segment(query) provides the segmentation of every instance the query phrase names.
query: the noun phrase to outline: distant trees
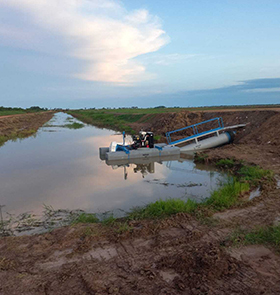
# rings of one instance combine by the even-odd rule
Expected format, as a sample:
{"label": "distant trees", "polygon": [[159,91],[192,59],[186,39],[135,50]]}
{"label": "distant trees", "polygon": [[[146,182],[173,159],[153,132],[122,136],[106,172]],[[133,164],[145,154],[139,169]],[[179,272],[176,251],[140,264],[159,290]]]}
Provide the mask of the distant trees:
{"label": "distant trees", "polygon": [[26,111],[29,112],[35,112],[46,111],[49,109],[47,108],[42,108],[38,106],[31,106],[30,108],[26,108]]}
{"label": "distant trees", "polygon": [[17,107],[8,107],[0,106],[0,112],[3,111],[23,111],[24,109]]}

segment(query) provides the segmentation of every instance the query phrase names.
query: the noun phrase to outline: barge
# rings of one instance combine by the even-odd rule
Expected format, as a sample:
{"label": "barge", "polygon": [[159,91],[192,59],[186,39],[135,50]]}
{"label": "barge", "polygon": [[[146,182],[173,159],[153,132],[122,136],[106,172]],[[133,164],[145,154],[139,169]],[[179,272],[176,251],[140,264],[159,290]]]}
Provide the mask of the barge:
{"label": "barge", "polygon": [[[218,117],[182,128],[175,130],[166,133],[167,143],[154,144],[153,133],[142,131],[137,135],[132,137],[132,142],[127,142],[125,132],[123,132],[123,143],[112,142],[109,147],[101,147],[99,150],[101,160],[112,161],[124,160],[129,161],[133,159],[161,158],[173,156],[177,156],[181,154],[193,154],[194,152],[216,147],[233,142],[236,133],[235,129],[246,127],[246,124],[242,124],[231,126],[225,126],[221,117]],[[178,138],[178,133],[182,135],[185,137],[182,138]],[[172,136],[177,138],[172,140]]]}

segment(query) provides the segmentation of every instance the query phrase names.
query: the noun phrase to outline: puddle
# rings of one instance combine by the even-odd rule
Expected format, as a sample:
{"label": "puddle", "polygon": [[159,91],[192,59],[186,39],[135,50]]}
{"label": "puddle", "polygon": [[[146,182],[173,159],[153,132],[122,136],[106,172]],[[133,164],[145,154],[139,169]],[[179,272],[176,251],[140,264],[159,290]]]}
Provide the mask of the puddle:
{"label": "puddle", "polygon": [[250,193],[249,198],[249,200],[251,200],[255,198],[256,197],[262,196],[261,195],[261,193],[260,188],[258,188],[254,190]]}
{"label": "puddle", "polygon": [[[42,216],[44,205],[51,206],[55,209],[66,209],[59,212],[63,215],[66,211],[73,212],[78,209],[87,212],[95,212],[100,213],[112,211],[116,217],[122,216],[133,207],[145,205],[160,198],[164,199],[172,197],[186,199],[190,197],[198,201],[210,196],[211,191],[217,188],[224,175],[207,166],[196,166],[191,159],[156,159],[152,161],[148,159],[141,162],[127,163],[106,163],[99,158],[99,147],[108,145],[113,141],[122,141],[122,136],[114,131],[83,124],[76,119],[64,113],[57,113],[52,120],[47,123],[45,127],[40,128],[36,136],[15,142],[10,141],[0,148],[0,155],[1,163],[0,176],[1,198],[0,205],[5,205],[4,211],[16,216],[29,211],[31,215]],[[82,124],[84,128],[76,129],[69,129],[60,126],[74,123]],[[64,220],[64,216],[57,216],[58,220]]]}
{"label": "puddle", "polygon": [[276,181],[277,189],[280,189],[280,179],[278,175],[275,177]]}

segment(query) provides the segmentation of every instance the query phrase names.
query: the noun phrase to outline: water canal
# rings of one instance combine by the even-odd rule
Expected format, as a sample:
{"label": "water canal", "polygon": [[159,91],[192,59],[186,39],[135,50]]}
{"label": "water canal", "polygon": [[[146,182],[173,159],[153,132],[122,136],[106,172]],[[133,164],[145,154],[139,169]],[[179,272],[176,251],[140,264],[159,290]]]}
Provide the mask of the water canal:
{"label": "water canal", "polygon": [[99,146],[109,146],[111,141],[121,141],[121,135],[110,130],[100,129],[90,125],[86,125],[79,129],[69,129],[64,125],[80,121],[64,113],[56,113],[54,117],[37,132],[36,136],[21,140],[7,142],[0,150],[1,167],[0,172],[0,182],[1,192],[0,205],[5,205],[4,211],[16,215],[25,212],[41,215],[44,205],[51,206],[56,209],[79,209],[89,212],[97,212],[113,211],[116,216],[124,215],[124,212],[135,206],[141,206],[159,199],[164,199],[172,197],[185,199],[189,198],[200,200],[209,196],[211,191],[215,189],[223,178],[222,174],[208,167],[195,165],[192,159],[181,159],[174,161],[162,161],[154,163],[142,163],[126,165],[121,167],[108,165],[99,159]]}

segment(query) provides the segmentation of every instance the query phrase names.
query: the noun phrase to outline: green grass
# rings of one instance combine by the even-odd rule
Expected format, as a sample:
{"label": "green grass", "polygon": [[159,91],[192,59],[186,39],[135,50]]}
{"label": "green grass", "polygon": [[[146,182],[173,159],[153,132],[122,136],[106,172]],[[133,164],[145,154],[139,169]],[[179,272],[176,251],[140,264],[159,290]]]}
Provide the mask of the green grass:
{"label": "green grass", "polygon": [[199,211],[203,211],[206,209],[212,212],[212,213],[226,209],[227,209],[240,203],[240,199],[239,197],[242,193],[250,191],[250,187],[249,183],[244,183],[240,182],[235,179],[231,179],[221,187],[211,193],[211,196],[200,203],[190,199],[186,200],[172,198],[165,200],[161,199],[153,203],[148,204],[144,207],[137,207],[133,209],[128,213],[127,218],[132,220],[145,219],[162,218],[170,216],[174,214],[181,213],[196,213]]}
{"label": "green grass", "polygon": [[229,169],[234,167],[235,166],[235,162],[234,159],[222,159],[220,160],[216,163],[217,168],[218,167],[220,167],[229,168]]}
{"label": "green grass", "polygon": [[97,111],[72,111],[68,113],[70,114],[82,121],[86,123],[92,124],[97,126],[110,128],[111,129],[119,131],[126,131],[127,133],[134,134],[135,132],[129,125],[129,123],[132,123],[138,121],[143,115],[137,115],[128,114],[118,115]]}
{"label": "green grass", "polygon": [[[241,194],[250,190],[250,184],[238,181],[234,178],[230,178],[227,183],[211,193],[211,196],[200,203],[190,199],[184,200],[176,198],[171,198],[164,200],[160,199],[143,207],[132,208],[126,215],[125,220],[137,220],[146,219],[165,218],[178,213],[183,213],[196,214],[198,217],[200,212],[204,213],[205,209],[212,213],[233,207],[241,202],[239,198]],[[111,215],[100,221],[94,214],[90,214],[82,213],[75,222],[80,223],[100,222],[104,225],[114,225],[120,222],[112,215]]]}
{"label": "green grass", "polygon": [[[97,218],[96,214],[86,213],[82,213],[71,223],[76,224],[80,223],[87,224],[94,223],[94,224],[98,223],[104,225],[102,226],[110,227],[118,234],[122,234],[126,232],[131,230],[132,228],[128,223],[127,219],[123,220],[119,220],[112,215],[114,214],[110,214],[108,217],[101,219]],[[87,236],[96,236],[98,233],[95,228],[89,227],[87,227],[84,231],[84,235]]]}
{"label": "green grass", "polygon": [[80,129],[84,127],[84,124],[75,122],[74,123],[68,124],[63,125],[63,127],[65,127],[71,129]]}
{"label": "green grass", "polygon": [[190,213],[194,212],[198,205],[195,201],[189,199],[185,201],[181,199],[173,199],[169,198],[171,199],[163,200],[161,199],[142,208],[137,207],[137,208],[132,209],[128,214],[128,219],[134,220],[152,218],[167,217],[174,214],[183,212],[186,213]]}
{"label": "green grass", "polygon": [[270,245],[277,248],[279,251],[280,249],[280,225],[276,225],[272,226],[266,226],[260,227],[250,231],[242,230],[239,229],[234,232],[230,238],[230,239],[234,244],[235,245],[250,245],[259,244]]}
{"label": "green grass", "polygon": [[[264,180],[273,181],[274,181],[274,175],[273,171],[264,169],[256,165],[246,165],[243,161],[232,159],[219,159],[215,164],[216,166],[220,168],[224,168],[230,172],[234,175],[242,182],[248,182],[252,185],[255,186]],[[206,159],[208,158],[208,154],[200,153],[195,155],[195,162],[200,163],[207,163]]]}
{"label": "green grass", "polygon": [[0,116],[4,116],[11,115],[20,114],[31,113],[44,111],[48,110],[45,108],[41,108],[37,106],[35,106],[28,108],[24,109],[16,107],[14,108],[10,107],[6,107],[0,106]]}
{"label": "green grass", "polygon": [[0,111],[0,116],[14,115],[17,114],[23,114],[27,113],[23,110],[3,110],[5,111]]}
{"label": "green grass", "polygon": [[274,173],[270,170],[266,170],[261,168],[258,166],[249,166],[243,165],[239,171],[238,170],[238,174],[242,180],[243,180],[251,182],[255,184],[259,182],[264,178],[266,178],[271,181],[272,181],[274,177]]}
{"label": "green grass", "polygon": [[240,194],[244,192],[248,192],[250,190],[250,186],[249,183],[242,183],[234,178],[229,180],[226,184],[211,193],[211,196],[204,201],[203,204],[204,205],[211,208],[215,211],[219,211],[230,208],[238,203],[239,203],[239,198]]}
{"label": "green grass", "polygon": [[96,215],[96,214],[87,213],[83,213],[79,215],[73,222],[74,223],[95,223],[99,222],[99,220]]}
{"label": "green grass", "polygon": [[277,226],[263,227],[262,227],[246,234],[244,240],[246,244],[270,244],[275,246],[280,247],[280,225]]}
{"label": "green grass", "polygon": [[208,154],[202,153],[197,154],[196,152],[195,157],[195,162],[200,163],[205,163],[207,158],[209,157]]}
{"label": "green grass", "polygon": [[115,223],[117,219],[112,215],[114,214],[111,214],[111,215],[103,219],[102,219],[101,223],[105,225],[111,225]]}

